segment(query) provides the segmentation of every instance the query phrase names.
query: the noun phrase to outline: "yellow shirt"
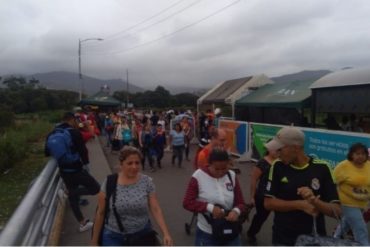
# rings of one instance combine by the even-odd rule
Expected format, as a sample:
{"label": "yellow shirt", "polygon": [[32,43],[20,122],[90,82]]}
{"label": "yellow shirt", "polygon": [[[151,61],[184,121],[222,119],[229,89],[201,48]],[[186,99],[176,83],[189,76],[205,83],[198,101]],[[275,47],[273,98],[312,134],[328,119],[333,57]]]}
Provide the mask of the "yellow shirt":
{"label": "yellow shirt", "polygon": [[370,162],[366,161],[364,165],[360,168],[355,166],[352,162],[348,160],[344,160],[337,165],[334,170],[334,175],[337,186],[338,194],[342,205],[362,208],[366,208],[370,197]]}

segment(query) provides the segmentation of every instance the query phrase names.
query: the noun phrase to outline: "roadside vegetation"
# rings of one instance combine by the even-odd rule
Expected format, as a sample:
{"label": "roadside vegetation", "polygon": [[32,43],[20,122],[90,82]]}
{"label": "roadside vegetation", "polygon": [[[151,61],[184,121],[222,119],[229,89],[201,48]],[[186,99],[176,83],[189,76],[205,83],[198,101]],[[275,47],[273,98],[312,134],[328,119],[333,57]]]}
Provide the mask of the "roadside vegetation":
{"label": "roadside vegetation", "polygon": [[4,225],[16,208],[26,193],[31,183],[40,173],[46,164],[48,159],[44,155],[44,144],[45,138],[48,133],[53,127],[56,119],[60,119],[61,111],[54,112],[45,112],[30,114],[15,115],[11,125],[7,127],[3,127],[1,131],[0,142],[0,228]]}

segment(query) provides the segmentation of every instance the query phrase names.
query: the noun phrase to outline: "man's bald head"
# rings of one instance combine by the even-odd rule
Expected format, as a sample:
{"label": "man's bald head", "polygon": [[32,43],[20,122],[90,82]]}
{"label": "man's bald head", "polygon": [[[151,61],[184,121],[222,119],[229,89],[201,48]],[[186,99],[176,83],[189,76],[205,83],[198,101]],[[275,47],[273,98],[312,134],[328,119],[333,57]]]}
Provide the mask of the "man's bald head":
{"label": "man's bald head", "polygon": [[226,131],[224,129],[220,128],[213,128],[211,131],[210,135],[211,137],[211,145],[214,147],[220,147],[225,148],[226,140]]}

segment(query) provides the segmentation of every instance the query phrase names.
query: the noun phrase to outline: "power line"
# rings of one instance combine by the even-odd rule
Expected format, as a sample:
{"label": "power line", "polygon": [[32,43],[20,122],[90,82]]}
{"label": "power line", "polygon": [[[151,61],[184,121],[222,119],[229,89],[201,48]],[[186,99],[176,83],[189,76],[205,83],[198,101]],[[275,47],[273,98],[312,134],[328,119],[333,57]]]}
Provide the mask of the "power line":
{"label": "power line", "polygon": [[139,32],[143,31],[149,28],[165,21],[171,18],[172,17],[177,15],[183,12],[187,9],[195,5],[200,3],[203,0],[196,1],[190,4],[176,12],[171,15],[168,16],[162,19],[155,22],[154,23],[140,29],[132,33],[128,34],[122,37],[124,37],[130,35],[132,35]]}
{"label": "power line", "polygon": [[[125,37],[130,36],[148,29],[165,21],[181,13],[195,5],[200,3],[203,0],[197,0],[197,1],[190,3],[192,4],[187,5],[183,8],[176,12],[168,16],[157,21],[142,28],[130,33],[128,33],[127,32],[127,31],[132,29],[137,26],[147,21],[143,21],[131,27],[120,32],[115,35],[111,35],[117,37],[110,38],[110,40],[109,41],[117,39],[120,39]],[[88,47],[90,48],[95,47],[100,45],[102,44],[95,44],[93,45]],[[155,16],[153,16],[145,20],[153,19],[151,18]],[[106,37],[103,41],[107,41]],[[126,33],[125,35],[121,36],[121,35],[125,33]],[[162,14],[165,11],[161,11]],[[182,0],[177,3],[184,1]],[[155,15],[156,16],[160,15],[159,14]]]}
{"label": "power line", "polygon": [[105,36],[105,40],[108,40],[112,38],[128,31],[135,28],[136,27],[158,16],[170,9],[182,2],[185,0],[181,0],[177,2],[162,10],[152,16],[147,18],[142,21],[127,28],[114,34],[110,35],[109,34],[106,38]]}
{"label": "power line", "polygon": [[[115,39],[116,36],[119,36],[149,21],[171,9],[177,5],[184,1],[185,0],[181,0],[179,1],[178,1],[164,9],[145,19],[133,25],[115,33],[109,35],[104,38],[104,41],[108,41],[114,39]],[[95,46],[96,46],[96,44],[92,45]]]}
{"label": "power line", "polygon": [[156,42],[169,37],[175,35],[175,34],[187,29],[200,23],[224,11],[230,7],[236,4],[242,0],[237,0],[229,4],[202,18],[198,20],[197,21],[184,26],[183,27],[172,32],[161,36],[160,37],[147,42],[142,43],[135,46],[133,46],[129,48],[121,50],[109,52],[105,55],[109,55],[122,53],[127,52],[131,50],[139,48],[143,46],[149,45]]}

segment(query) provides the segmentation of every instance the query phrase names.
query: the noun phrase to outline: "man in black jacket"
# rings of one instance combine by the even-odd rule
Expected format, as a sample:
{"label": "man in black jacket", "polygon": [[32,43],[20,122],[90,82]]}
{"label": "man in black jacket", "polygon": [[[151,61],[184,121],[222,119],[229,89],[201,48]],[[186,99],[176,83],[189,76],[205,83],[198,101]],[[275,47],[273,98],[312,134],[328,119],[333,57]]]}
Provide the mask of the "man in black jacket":
{"label": "man in black jacket", "polygon": [[[72,152],[76,153],[77,151],[79,157],[77,161],[67,164],[60,160],[58,161],[58,165],[61,177],[63,180],[68,191],[68,198],[74,215],[80,224],[79,232],[88,231],[93,225],[94,223],[83,217],[79,204],[80,195],[96,195],[100,190],[100,184],[82,167],[89,163],[87,152],[88,152],[82,137],[77,128],[77,123],[74,114],[70,112],[64,114],[62,123],[58,124],[55,128],[62,129],[66,129],[69,131],[72,141]],[[46,156],[50,156],[52,154],[46,144],[45,146],[45,152]],[[49,137],[55,130],[49,134],[46,141]]]}

